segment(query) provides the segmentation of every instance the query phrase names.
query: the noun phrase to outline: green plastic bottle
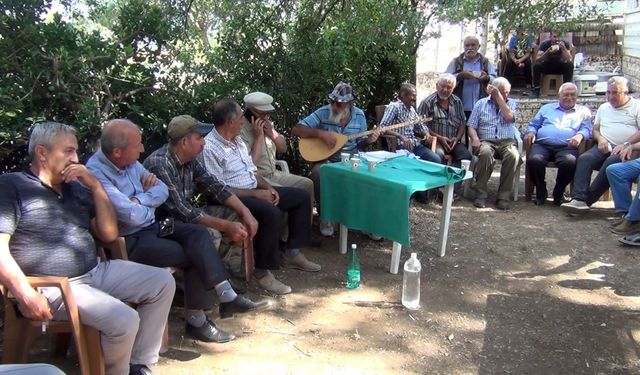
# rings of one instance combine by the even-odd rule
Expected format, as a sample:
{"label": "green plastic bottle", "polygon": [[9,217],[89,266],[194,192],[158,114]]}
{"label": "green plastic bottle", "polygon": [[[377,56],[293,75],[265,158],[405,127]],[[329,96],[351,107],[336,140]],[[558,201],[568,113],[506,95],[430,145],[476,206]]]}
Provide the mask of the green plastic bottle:
{"label": "green plastic bottle", "polygon": [[357,254],[357,248],[356,244],[351,244],[351,254],[347,270],[347,277],[346,288],[353,289],[359,287],[361,278],[360,269],[360,265],[359,260]]}

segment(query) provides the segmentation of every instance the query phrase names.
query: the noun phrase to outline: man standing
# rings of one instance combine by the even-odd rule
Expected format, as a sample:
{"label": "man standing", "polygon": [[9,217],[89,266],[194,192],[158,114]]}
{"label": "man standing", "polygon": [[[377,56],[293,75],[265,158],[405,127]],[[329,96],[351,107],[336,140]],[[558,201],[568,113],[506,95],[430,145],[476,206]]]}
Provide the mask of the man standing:
{"label": "man standing", "polygon": [[[147,365],[157,362],[163,330],[175,291],[174,279],[166,270],[121,260],[98,262],[95,242],[92,235],[105,242],[114,241],[118,233],[115,213],[103,187],[84,165],[78,163],[75,129],[67,125],[48,122],[35,125],[29,140],[29,153],[32,163],[27,171],[0,175],[0,281],[16,298],[20,312],[27,318],[39,320],[63,320],[67,317],[58,288],[47,288],[38,293],[28,283],[26,275],[67,276],[83,323],[100,331],[107,374],[152,374]],[[136,310],[123,302],[136,304]]]}
{"label": "man standing", "polygon": [[[613,77],[608,81],[607,96],[608,102],[601,104],[597,112],[593,126],[593,139],[597,142],[592,148],[578,157],[574,180],[574,187],[571,201],[563,204],[562,208],[571,214],[579,214],[588,211],[590,206],[598,200],[609,188],[609,183],[606,176],[606,170],[609,165],[621,162],[620,153],[624,147],[640,140],[640,101],[628,96],[628,87],[626,77]],[[595,179],[591,183],[591,175],[594,170],[599,170]]]}
{"label": "man standing", "polygon": [[562,40],[560,36],[551,30],[550,35],[550,39],[546,40],[540,44],[535,60],[533,68],[534,82],[536,92],[539,96],[541,74],[563,74],[563,83],[571,82],[573,75],[573,57],[571,51],[573,46],[570,42]]}
{"label": "man standing", "polygon": [[[311,272],[319,271],[321,266],[306,259],[299,249],[310,244],[311,219],[311,197],[301,189],[282,186],[271,186],[262,176],[258,174],[245,145],[239,135],[245,118],[239,105],[232,99],[222,99],[215,104],[213,114],[215,128],[207,135],[203,155],[205,167],[209,174],[218,176],[249,209],[259,222],[259,229],[253,242],[258,255],[267,253],[266,249],[279,248],[280,231],[284,212],[288,215],[288,236],[283,261],[285,266]],[[264,257],[256,261],[256,277],[260,279],[262,275],[268,273],[267,269],[277,269],[280,263],[280,253],[275,253],[276,259]],[[291,288],[283,284],[282,288],[274,292],[281,294],[289,293]]]}
{"label": "man standing", "polygon": [[240,135],[248,149],[252,160],[256,166],[259,174],[272,184],[300,188],[308,192],[313,204],[314,194],[314,188],[313,183],[309,178],[292,174],[285,174],[276,168],[276,154],[283,154],[287,152],[288,145],[285,137],[276,130],[271,119],[271,114],[275,109],[272,104],[273,99],[270,95],[260,92],[252,92],[244,96],[245,108],[242,127]]}
{"label": "man standing", "polygon": [[523,141],[527,148],[531,147],[526,162],[536,190],[535,205],[541,205],[546,202],[547,194],[545,175],[548,162],[553,160],[558,168],[556,181],[552,196],[554,205],[560,206],[563,201],[563,196],[566,186],[573,180],[578,152],[578,147],[581,141],[589,139],[591,132],[591,113],[587,107],[577,104],[577,89],[574,83],[563,83],[559,89],[559,101],[542,106],[527,127]]}
{"label": "man standing", "polygon": [[517,103],[513,100],[508,98],[511,86],[508,80],[502,76],[494,80],[492,85],[488,85],[487,90],[489,96],[478,101],[475,106],[469,121],[469,133],[474,154],[479,157],[474,170],[475,182],[474,186],[475,194],[474,206],[480,208],[485,207],[487,195],[487,183],[493,171],[496,157],[502,160],[496,205],[498,209],[505,210],[510,208],[509,198],[513,189],[515,173],[520,162],[520,157],[516,144],[516,134],[517,130],[515,124],[517,108]]}
{"label": "man standing", "polygon": [[155,220],[155,209],[165,202],[169,194],[167,186],[146,170],[138,160],[139,156],[144,150],[139,127],[128,120],[121,119],[111,121],[104,126],[100,142],[101,148],[88,160],[87,165],[104,187],[115,209],[119,224],[119,232],[125,239],[129,260],[158,267],[175,267],[184,269],[185,289],[185,330],[188,336],[202,341],[221,343],[232,340],[235,336],[218,329],[212,321],[207,318],[204,311],[213,308],[213,290],[220,300],[219,312],[222,318],[230,317],[235,313],[242,313],[264,309],[270,305],[268,301],[256,303],[242,296],[237,295],[227,280],[228,274],[206,228],[198,224],[165,222],[166,229]]}
{"label": "man standing", "polygon": [[[422,142],[430,145],[431,136],[427,127],[422,123],[417,124],[400,128],[396,131],[383,129],[387,126],[393,125],[418,119],[419,116],[415,108],[417,92],[415,86],[409,83],[403,83],[400,88],[397,101],[389,104],[386,108],[383,116],[379,124],[381,129],[387,134],[396,136],[399,149],[405,149],[413,153],[421,159],[437,163],[441,163],[441,158]],[[423,136],[425,140],[417,138],[416,134]]]}
{"label": "man standing", "polygon": [[[350,136],[367,130],[366,118],[363,111],[354,105],[355,98],[351,85],[340,81],[329,95],[329,104],[321,107],[292,127],[291,135],[303,138],[319,138],[331,149],[336,145],[336,139],[333,133]],[[340,162],[340,153],[344,152],[353,154],[376,142],[380,134],[378,129],[368,136],[348,140],[340,151],[324,160],[312,164],[311,176],[314,186],[315,202],[320,203],[320,167],[327,162]],[[333,223],[320,220],[320,233],[325,236],[332,236],[334,232]]]}
{"label": "man standing", "polygon": [[465,134],[466,123],[466,119],[461,100],[452,93],[456,84],[456,78],[451,74],[444,73],[440,76],[436,84],[436,92],[423,99],[418,109],[418,114],[424,116],[432,118],[428,125],[430,135],[437,138],[437,143],[436,152],[440,157],[440,163],[443,163],[445,155],[451,155],[454,161],[454,165],[460,167],[460,160],[471,160],[471,155],[467,148],[461,141]]}
{"label": "man standing", "polygon": [[475,104],[479,99],[486,96],[486,87],[489,82],[496,77],[495,67],[490,63],[488,59],[479,53],[480,43],[478,38],[474,36],[467,36],[463,42],[464,52],[452,60],[445,71],[447,73],[453,74],[457,81],[453,93],[462,100],[465,117],[468,119]]}

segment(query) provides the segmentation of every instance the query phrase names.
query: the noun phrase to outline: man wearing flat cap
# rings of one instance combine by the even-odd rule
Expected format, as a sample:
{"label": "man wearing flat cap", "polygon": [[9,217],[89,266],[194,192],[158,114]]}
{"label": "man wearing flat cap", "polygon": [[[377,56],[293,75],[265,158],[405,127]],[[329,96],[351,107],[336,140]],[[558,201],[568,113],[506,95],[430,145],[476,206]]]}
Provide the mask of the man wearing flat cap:
{"label": "man wearing flat cap", "polygon": [[[366,119],[363,111],[353,105],[355,98],[352,86],[344,82],[339,82],[328,96],[329,104],[322,106],[293,126],[291,134],[301,138],[319,138],[330,148],[334,147],[336,140],[332,133],[337,133],[347,136],[366,131],[367,127]],[[311,178],[314,184],[315,201],[320,202],[320,177],[319,172],[322,165],[329,162],[340,162],[340,153],[344,152],[353,154],[377,141],[381,131],[377,130],[368,136],[348,140],[340,150],[326,159],[312,164]],[[329,222],[320,221],[320,230],[323,236],[332,236],[334,231],[333,224]]]}
{"label": "man wearing flat cap", "polygon": [[252,160],[258,169],[258,173],[273,184],[277,185],[300,188],[308,192],[313,203],[314,195],[313,182],[308,178],[292,174],[285,174],[276,168],[276,154],[283,154],[287,152],[288,145],[285,137],[276,130],[271,119],[271,114],[275,109],[272,104],[273,99],[270,95],[260,92],[252,92],[244,96],[245,108],[240,136],[246,145]]}

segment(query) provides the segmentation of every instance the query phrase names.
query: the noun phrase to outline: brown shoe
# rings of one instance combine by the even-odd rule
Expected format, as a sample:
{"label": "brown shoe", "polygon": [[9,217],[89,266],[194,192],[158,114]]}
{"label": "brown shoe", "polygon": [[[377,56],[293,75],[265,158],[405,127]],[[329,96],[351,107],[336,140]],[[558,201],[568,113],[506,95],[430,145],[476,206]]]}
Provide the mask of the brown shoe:
{"label": "brown shoe", "polygon": [[618,225],[611,229],[611,232],[624,235],[640,231],[640,222],[630,221],[625,219],[622,223]]}
{"label": "brown shoe", "polygon": [[625,214],[621,214],[621,215],[616,217],[611,223],[610,225],[610,229],[612,229],[621,224],[625,221],[626,212]]}

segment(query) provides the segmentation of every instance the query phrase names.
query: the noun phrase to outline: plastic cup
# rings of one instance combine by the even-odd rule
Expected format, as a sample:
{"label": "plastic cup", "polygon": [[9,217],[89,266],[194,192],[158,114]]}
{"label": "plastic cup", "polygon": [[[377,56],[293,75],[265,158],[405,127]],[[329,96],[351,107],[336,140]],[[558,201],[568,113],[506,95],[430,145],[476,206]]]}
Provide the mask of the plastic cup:
{"label": "plastic cup", "polygon": [[350,154],[348,153],[341,153],[341,162],[344,164],[348,164],[350,159]]}
{"label": "plastic cup", "polygon": [[368,168],[369,172],[375,172],[377,166],[377,162],[375,161],[368,161]]}
{"label": "plastic cup", "polygon": [[353,157],[349,160],[351,161],[351,166],[352,170],[354,170],[358,168],[360,164],[360,158],[358,157]]}
{"label": "plastic cup", "polygon": [[469,170],[471,161],[469,160],[461,160],[461,168],[467,171]]}

